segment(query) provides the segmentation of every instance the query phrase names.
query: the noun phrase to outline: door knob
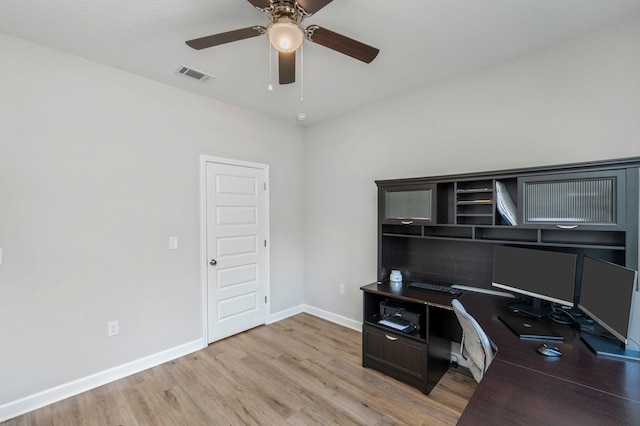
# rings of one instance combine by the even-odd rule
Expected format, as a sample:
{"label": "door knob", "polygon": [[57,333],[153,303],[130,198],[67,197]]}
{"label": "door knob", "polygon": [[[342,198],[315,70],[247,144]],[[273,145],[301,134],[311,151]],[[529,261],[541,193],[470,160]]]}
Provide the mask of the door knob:
{"label": "door knob", "polygon": [[214,259],[211,259],[209,263],[210,263],[211,266],[215,266],[217,263],[218,262]]}

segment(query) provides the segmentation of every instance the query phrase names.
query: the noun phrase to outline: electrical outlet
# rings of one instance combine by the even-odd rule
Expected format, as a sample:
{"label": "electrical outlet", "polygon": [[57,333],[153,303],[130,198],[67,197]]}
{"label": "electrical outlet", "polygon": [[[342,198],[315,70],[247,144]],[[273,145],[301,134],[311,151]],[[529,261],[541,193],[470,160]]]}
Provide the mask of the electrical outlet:
{"label": "electrical outlet", "polygon": [[117,320],[113,321],[108,322],[108,336],[113,336],[119,334],[119,321]]}
{"label": "electrical outlet", "polygon": [[345,285],[341,284],[340,286],[339,284],[339,294],[344,295],[345,293]]}

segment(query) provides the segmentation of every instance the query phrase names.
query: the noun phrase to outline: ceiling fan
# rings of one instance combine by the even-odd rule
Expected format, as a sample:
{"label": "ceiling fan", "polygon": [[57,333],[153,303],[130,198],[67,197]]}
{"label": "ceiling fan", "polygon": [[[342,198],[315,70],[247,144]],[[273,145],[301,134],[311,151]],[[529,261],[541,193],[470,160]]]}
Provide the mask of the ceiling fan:
{"label": "ceiling fan", "polygon": [[378,55],[379,49],[370,46],[319,26],[311,25],[304,30],[301,26],[301,22],[306,18],[314,14],[333,0],[248,0],[252,5],[266,14],[271,22],[268,26],[253,26],[212,35],[186,41],[187,45],[197,50],[258,36],[266,33],[271,43],[278,51],[279,84],[289,84],[295,82],[295,65],[296,51],[302,43],[304,38],[312,42],[316,43],[369,64]]}

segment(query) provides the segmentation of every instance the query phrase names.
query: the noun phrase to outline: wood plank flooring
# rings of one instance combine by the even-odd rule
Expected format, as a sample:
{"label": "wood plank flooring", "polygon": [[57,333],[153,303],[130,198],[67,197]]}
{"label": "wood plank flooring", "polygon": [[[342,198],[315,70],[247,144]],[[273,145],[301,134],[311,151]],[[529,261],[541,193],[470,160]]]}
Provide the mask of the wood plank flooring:
{"label": "wood plank flooring", "polygon": [[373,370],[361,367],[361,333],[307,314],[300,314],[273,324],[256,328],[210,345],[205,349],[7,421],[5,426],[39,425],[314,425],[452,425],[456,423],[476,386],[472,378],[448,371],[428,397],[413,388]]}

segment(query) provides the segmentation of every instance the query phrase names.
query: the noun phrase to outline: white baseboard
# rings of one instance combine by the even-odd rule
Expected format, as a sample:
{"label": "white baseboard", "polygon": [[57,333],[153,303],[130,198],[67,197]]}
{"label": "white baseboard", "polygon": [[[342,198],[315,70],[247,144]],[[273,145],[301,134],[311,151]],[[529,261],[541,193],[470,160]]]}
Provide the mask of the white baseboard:
{"label": "white baseboard", "polygon": [[356,321],[346,317],[308,305],[302,304],[270,315],[268,324],[270,324],[304,312],[338,324],[362,332],[362,322]]}
{"label": "white baseboard", "polygon": [[308,305],[303,305],[304,311],[305,312],[310,314],[352,329],[361,332],[362,330],[362,322],[351,319],[328,311]]}
{"label": "white baseboard", "polygon": [[199,339],[119,366],[82,378],[51,388],[23,398],[0,405],[0,422],[4,421],[56,402],[139,372],[186,355],[206,347],[207,343],[203,339]]}
{"label": "white baseboard", "polygon": [[276,322],[298,314],[304,312],[304,305],[297,305],[299,306],[292,307],[276,313],[270,314],[267,324],[275,323]]}

